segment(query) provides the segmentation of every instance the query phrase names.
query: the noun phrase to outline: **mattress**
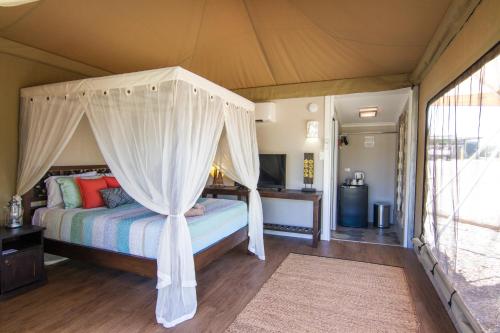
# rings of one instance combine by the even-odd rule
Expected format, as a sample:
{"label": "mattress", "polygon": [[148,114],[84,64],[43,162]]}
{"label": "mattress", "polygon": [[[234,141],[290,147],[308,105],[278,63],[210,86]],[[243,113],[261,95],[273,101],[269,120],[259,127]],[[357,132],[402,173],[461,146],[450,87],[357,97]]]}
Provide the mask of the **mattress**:
{"label": "mattress", "polygon": [[[36,210],[33,219],[33,224],[47,228],[43,234],[46,238],[128,254],[151,258],[156,258],[161,228],[166,218],[138,204],[134,203],[111,209],[106,208],[84,209],[40,208]],[[205,207],[205,215],[187,218],[188,225],[192,241],[193,254],[200,252],[247,225],[248,221],[247,205],[243,201],[206,198],[202,198],[197,201]]]}

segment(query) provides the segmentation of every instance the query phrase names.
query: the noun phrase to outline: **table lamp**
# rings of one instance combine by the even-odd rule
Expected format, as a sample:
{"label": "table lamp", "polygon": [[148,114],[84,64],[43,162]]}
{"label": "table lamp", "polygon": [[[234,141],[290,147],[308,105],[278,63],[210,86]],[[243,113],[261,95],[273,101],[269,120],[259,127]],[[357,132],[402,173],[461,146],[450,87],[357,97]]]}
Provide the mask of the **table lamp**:
{"label": "table lamp", "polygon": [[213,167],[212,165],[211,171],[210,173],[213,178],[212,186],[224,186],[223,175],[223,174],[219,167],[215,165]]}

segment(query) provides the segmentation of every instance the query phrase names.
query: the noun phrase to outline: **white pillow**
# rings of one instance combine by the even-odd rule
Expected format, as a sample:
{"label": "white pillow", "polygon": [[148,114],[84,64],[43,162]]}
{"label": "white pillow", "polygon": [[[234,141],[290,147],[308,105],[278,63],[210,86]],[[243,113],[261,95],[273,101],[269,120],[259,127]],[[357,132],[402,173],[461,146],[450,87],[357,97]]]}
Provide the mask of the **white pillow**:
{"label": "white pillow", "polygon": [[91,171],[85,173],[69,175],[59,176],[52,176],[48,177],[45,181],[47,192],[47,208],[64,208],[64,204],[61,191],[59,185],[55,180],[62,177],[82,177],[97,176],[97,171]]}

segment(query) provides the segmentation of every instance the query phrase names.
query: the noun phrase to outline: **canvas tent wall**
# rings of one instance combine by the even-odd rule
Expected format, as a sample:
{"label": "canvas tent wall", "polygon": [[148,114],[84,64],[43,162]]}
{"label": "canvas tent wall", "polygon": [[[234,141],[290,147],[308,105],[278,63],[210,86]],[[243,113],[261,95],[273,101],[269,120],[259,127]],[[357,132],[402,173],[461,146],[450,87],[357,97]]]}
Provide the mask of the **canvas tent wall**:
{"label": "canvas tent wall", "polygon": [[[415,230],[416,236],[420,236],[422,229],[424,201],[424,164],[426,147],[425,143],[427,123],[426,111],[432,98],[436,95],[497,44],[500,39],[500,26],[498,22],[500,11],[500,2],[493,0],[483,0],[475,9],[466,22],[446,47],[442,54],[424,76],[420,85],[419,108],[418,159],[417,170],[416,193]],[[452,302],[448,303],[455,288],[447,276],[446,271],[439,264],[435,266],[437,259],[423,244],[422,240],[415,239],[416,251],[430,278],[436,287],[445,307],[449,310],[455,324],[460,331],[483,331],[479,325],[460,295],[455,293]],[[488,315],[488,311],[484,311],[484,315]]]}

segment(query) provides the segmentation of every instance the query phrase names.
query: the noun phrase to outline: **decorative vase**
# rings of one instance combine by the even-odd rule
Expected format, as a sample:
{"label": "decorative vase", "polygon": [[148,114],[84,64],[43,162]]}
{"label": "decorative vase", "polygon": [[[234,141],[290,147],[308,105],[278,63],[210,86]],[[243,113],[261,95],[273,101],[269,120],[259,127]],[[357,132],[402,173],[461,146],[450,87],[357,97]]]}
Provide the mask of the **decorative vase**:
{"label": "decorative vase", "polygon": [[304,192],[316,192],[316,189],[312,187],[314,179],[314,153],[304,153],[304,162],[303,166],[304,170],[304,188],[301,190]]}

